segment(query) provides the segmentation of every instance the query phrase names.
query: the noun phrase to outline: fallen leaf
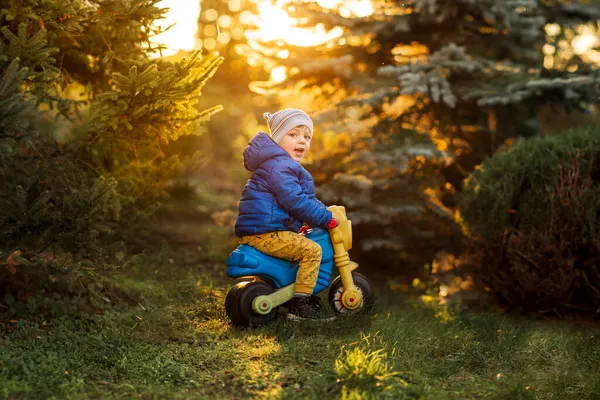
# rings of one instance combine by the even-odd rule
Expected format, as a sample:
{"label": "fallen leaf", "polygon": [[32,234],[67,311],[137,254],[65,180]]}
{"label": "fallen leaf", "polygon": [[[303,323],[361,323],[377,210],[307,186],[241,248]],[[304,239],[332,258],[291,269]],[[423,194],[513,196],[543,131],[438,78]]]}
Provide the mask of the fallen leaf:
{"label": "fallen leaf", "polygon": [[15,274],[16,272],[16,266],[19,265],[19,261],[14,257],[22,255],[20,250],[16,250],[8,256],[6,263],[8,265],[8,269],[11,274]]}

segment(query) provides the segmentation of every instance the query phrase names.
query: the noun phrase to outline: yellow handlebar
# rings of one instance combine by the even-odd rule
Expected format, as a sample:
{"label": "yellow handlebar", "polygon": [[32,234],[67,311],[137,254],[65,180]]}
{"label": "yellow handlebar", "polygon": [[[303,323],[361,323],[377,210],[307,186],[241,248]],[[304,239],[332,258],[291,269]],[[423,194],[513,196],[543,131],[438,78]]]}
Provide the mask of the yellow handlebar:
{"label": "yellow handlebar", "polygon": [[339,221],[339,225],[331,230],[332,235],[332,241],[335,243],[333,244],[342,242],[346,251],[351,250],[352,246],[352,229],[351,222],[346,215],[346,211],[344,206],[336,206],[334,205],[327,207],[334,215]]}

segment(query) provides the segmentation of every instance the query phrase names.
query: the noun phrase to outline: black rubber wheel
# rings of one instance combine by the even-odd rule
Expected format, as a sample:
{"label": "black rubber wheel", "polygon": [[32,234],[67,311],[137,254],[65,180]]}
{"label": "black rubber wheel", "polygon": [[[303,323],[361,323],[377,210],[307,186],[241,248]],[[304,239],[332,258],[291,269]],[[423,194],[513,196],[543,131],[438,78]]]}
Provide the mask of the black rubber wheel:
{"label": "black rubber wheel", "polygon": [[241,282],[232,287],[226,296],[225,303],[226,313],[234,325],[243,326],[258,326],[267,324],[273,320],[277,311],[277,306],[268,314],[264,315],[258,314],[252,310],[252,302],[257,296],[266,295],[273,293],[273,288],[265,282],[254,280]]}
{"label": "black rubber wheel", "polygon": [[344,291],[344,290],[340,276],[336,277],[330,285],[328,298],[329,304],[333,312],[340,314],[367,313],[373,309],[375,297],[374,291],[370,282],[366,277],[361,274],[356,272],[352,272],[352,275],[355,286],[362,292],[363,298],[363,302],[357,309],[353,310],[344,307],[341,301],[341,297]]}

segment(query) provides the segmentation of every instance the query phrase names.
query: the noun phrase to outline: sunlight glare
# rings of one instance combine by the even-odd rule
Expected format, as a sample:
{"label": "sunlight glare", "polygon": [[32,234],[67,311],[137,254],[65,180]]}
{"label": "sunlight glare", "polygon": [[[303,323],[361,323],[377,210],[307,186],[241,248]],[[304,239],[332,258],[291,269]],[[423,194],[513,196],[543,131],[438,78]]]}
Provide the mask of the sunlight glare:
{"label": "sunlight glare", "polygon": [[330,31],[326,31],[322,24],[318,24],[312,29],[306,29],[295,26],[297,21],[289,16],[286,11],[279,7],[274,5],[269,1],[263,1],[258,6],[258,17],[257,26],[259,26],[258,30],[249,31],[245,34],[250,41],[273,41],[282,40],[291,45],[307,47],[319,45],[324,43],[341,35],[342,29],[338,27]]}
{"label": "sunlight glare", "polygon": [[339,0],[317,0],[317,4],[322,7],[326,9],[335,9],[340,8],[340,15],[347,18],[350,17],[364,17],[373,14],[374,10],[372,5],[371,0],[353,0],[349,1]]}
{"label": "sunlight glare", "polygon": [[585,33],[577,36],[573,39],[572,43],[573,49],[576,54],[581,55],[585,53],[593,47],[596,43],[598,39],[594,34],[589,33]]}
{"label": "sunlight glare", "polygon": [[364,1],[351,1],[343,2],[344,4],[340,10],[340,14],[344,17],[348,18],[351,17],[365,17],[373,14],[374,10],[370,0]]}
{"label": "sunlight glare", "polygon": [[331,9],[336,7],[343,1],[337,0],[318,0],[317,3],[320,6],[324,8]]}
{"label": "sunlight glare", "polygon": [[[548,69],[555,68],[564,68],[566,64],[576,55],[580,57],[584,62],[597,65],[600,64],[600,51],[596,48],[600,43],[600,31],[595,24],[582,24],[573,28],[562,28],[557,24],[546,24],[545,29],[546,33],[553,39],[554,43],[548,43],[544,45],[542,49],[544,56],[544,68]],[[573,73],[576,66],[571,65],[569,71]],[[564,38],[557,36],[565,29]]]}
{"label": "sunlight glare", "polygon": [[[284,7],[293,2],[289,0],[280,0],[275,4],[269,0],[262,0],[258,5],[257,25],[260,29],[248,32],[247,36],[250,41],[273,41],[282,40],[291,45],[306,47],[321,45],[342,35],[343,30],[340,26],[327,31],[323,24],[317,24],[312,28],[301,28],[297,26],[297,20],[289,16]],[[350,1],[336,0],[317,0],[318,4],[325,9],[339,9],[340,14],[345,17],[363,17],[373,14],[373,8],[370,0],[354,0]]]}
{"label": "sunlight glare", "polygon": [[[155,5],[160,8],[169,8],[165,18],[160,20],[155,21],[155,25],[164,28],[174,24],[170,29],[152,38],[152,43],[156,44],[160,43],[166,45],[167,49],[163,51],[163,56],[168,56],[176,54],[180,50],[192,50],[196,48],[196,34],[198,26],[198,19],[200,11],[200,1],[163,0]],[[159,53],[155,53],[152,57],[159,57]]]}
{"label": "sunlight glare", "polygon": [[282,66],[280,66],[272,69],[270,74],[271,78],[271,81],[278,83],[282,82],[286,79],[287,75],[286,71],[286,67]]}
{"label": "sunlight glare", "polygon": [[546,24],[544,28],[545,28],[546,33],[550,36],[555,36],[559,34],[561,30],[560,26],[559,25],[555,23],[550,23],[552,24]]}
{"label": "sunlight glare", "polygon": [[289,17],[285,11],[267,2],[261,2],[258,6],[259,17],[263,23],[260,26],[261,38],[266,41],[279,39],[285,32],[293,33],[293,27],[295,23],[294,19]]}

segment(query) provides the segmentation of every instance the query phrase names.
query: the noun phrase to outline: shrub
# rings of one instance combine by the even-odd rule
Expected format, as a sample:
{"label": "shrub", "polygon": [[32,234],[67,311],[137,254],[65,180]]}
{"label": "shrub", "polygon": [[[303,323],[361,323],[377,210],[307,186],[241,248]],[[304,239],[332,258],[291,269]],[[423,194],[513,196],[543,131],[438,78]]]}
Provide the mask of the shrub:
{"label": "shrub", "polygon": [[600,127],[591,127],[570,130],[558,135],[520,140],[488,159],[467,178],[459,202],[461,225],[470,242],[471,253],[474,257],[473,270],[475,277],[512,304],[528,311],[538,311],[568,307],[596,309],[600,304],[600,274],[598,267],[600,260]]}

